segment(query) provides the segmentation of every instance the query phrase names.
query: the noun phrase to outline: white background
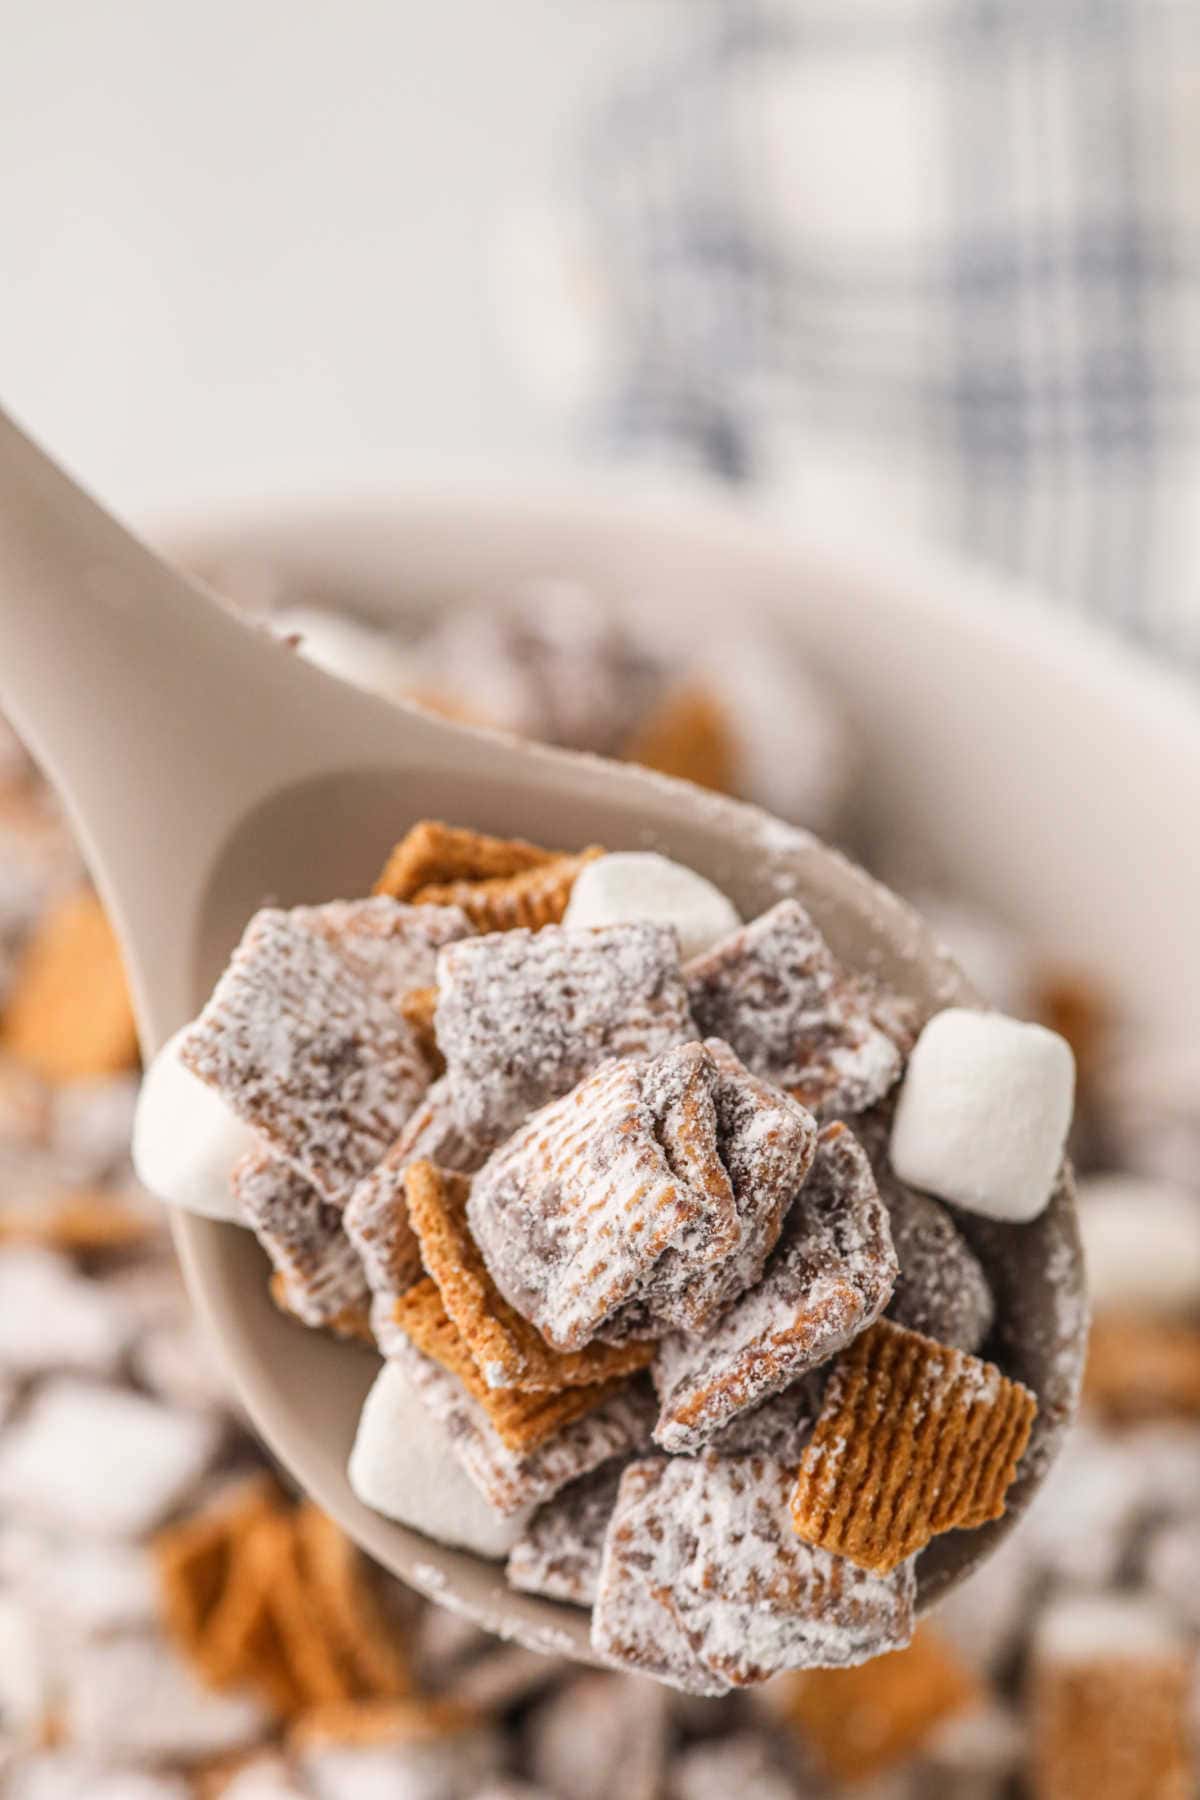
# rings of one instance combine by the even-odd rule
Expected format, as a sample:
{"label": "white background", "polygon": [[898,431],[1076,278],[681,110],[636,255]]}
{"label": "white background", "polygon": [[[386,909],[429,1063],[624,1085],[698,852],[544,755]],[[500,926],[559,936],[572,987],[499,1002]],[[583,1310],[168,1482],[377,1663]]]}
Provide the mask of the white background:
{"label": "white background", "polygon": [[654,49],[688,0],[208,0],[0,0],[0,399],[111,503],[141,511],[211,498],[385,483],[390,472],[432,459],[540,459],[557,450],[562,415],[528,386],[496,295],[496,239],[555,176],[589,101],[617,73]]}

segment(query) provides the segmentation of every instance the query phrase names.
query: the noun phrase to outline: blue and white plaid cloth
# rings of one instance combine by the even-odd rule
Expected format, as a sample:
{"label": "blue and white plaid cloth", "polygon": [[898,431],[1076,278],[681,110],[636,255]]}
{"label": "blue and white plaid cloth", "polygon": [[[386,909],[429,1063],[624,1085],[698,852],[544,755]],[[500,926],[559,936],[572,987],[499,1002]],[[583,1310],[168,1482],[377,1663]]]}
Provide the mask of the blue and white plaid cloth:
{"label": "blue and white plaid cloth", "polygon": [[1200,0],[693,0],[669,64],[642,70],[604,104],[586,136],[584,195],[612,345],[602,427],[607,443],[690,459],[737,481],[760,481],[816,510],[894,521],[953,543],[1200,664]]}

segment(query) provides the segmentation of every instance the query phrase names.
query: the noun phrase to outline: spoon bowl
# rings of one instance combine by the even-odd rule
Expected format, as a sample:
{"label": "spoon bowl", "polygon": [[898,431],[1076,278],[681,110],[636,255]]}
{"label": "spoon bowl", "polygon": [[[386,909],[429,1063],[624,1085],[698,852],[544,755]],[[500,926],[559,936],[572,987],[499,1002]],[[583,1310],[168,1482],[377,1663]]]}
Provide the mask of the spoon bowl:
{"label": "spoon bowl", "polygon": [[[392,844],[420,816],[565,846],[659,850],[710,877],[749,919],[789,893],[802,900],[843,962],[876,975],[913,1000],[922,1016],[976,996],[912,910],[832,849],[750,807],[632,767],[536,746],[371,698],[310,666],[166,565],[103,512],[0,415],[0,699],[63,794],[123,942],[147,1057],[199,1009],[253,910],[268,902],[287,905],[366,893]],[[379,1364],[366,1350],[296,1328],[269,1300],[264,1257],[247,1231],[183,1213],[172,1220],[190,1291],[255,1427],[301,1486],[380,1562],[423,1592],[532,1647],[591,1659],[585,1612],[510,1591],[498,1566],[437,1544],[371,1512],[351,1494],[345,1470],[361,1403]],[[1002,1520],[984,1530],[942,1536],[920,1558],[918,1603],[923,1608],[968,1574],[1021,1514],[1043,1477],[1077,1397],[1085,1325],[1081,1258],[1068,1176],[1041,1219],[1020,1229],[964,1220],[996,1290],[1004,1364],[1039,1395],[1036,1434]]]}

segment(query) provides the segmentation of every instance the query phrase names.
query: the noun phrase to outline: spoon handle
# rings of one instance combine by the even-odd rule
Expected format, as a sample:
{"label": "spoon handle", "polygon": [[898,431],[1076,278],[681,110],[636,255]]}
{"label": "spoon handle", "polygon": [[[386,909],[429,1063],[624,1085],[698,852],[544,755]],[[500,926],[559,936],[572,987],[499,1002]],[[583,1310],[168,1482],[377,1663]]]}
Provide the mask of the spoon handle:
{"label": "spoon handle", "polygon": [[321,674],[163,561],[90,498],[0,410],[0,701],[65,802],[90,866],[132,956],[135,990],[153,991],[156,975],[141,946],[162,941],[161,910],[176,907],[182,917],[197,906],[212,858],[239,817],[259,799],[337,752],[340,737],[350,737],[361,698]]}

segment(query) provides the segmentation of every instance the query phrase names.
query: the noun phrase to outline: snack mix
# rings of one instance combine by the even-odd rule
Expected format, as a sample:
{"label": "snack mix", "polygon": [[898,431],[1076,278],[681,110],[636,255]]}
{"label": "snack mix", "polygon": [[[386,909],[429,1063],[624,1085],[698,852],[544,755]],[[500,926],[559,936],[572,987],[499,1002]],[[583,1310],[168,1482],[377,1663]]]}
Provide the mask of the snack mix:
{"label": "snack mix", "polygon": [[[1004,947],[1009,1009],[1081,1035],[1074,1155],[1099,1314],[1083,1416],[1022,1526],[918,1629],[913,1619],[921,1559],[940,1537],[1000,1518],[1056,1426],[1010,1362],[1008,1248],[1055,1195],[1072,1101],[1072,1058],[1041,1026],[985,1013],[943,1013],[931,1048],[903,1000],[837,961],[796,897],[744,922],[700,875],[647,852],[545,847],[424,820],[386,854],[374,896],[256,914],[207,1005],[148,1071],[137,1129],[139,1173],[160,1197],[250,1229],[264,1249],[263,1284],[289,1323],[350,1341],[336,1355],[384,1358],[359,1420],[349,1479],[365,1505],[492,1562],[514,1590],[589,1612],[598,1670],[497,1642],[381,1575],[312,1504],[289,1494],[230,1406],[188,1316],[159,1214],[129,1167],[137,1042],[110,935],[46,790],[13,740],[0,736],[0,1792],[6,1800],[367,1800],[375,1793],[435,1800],[814,1800],[844,1792],[905,1800],[1176,1800],[1194,1793],[1200,1573],[1200,1085],[1189,1116],[1173,1080],[1157,1121],[1140,1046],[1122,1040],[1100,988],[1012,951],[999,927],[975,916],[963,940]],[[557,584],[502,612],[461,615],[381,659],[374,628],[354,626],[365,665],[438,706],[752,793],[783,813],[835,830],[855,775],[846,728],[817,689],[805,774],[786,789],[779,767],[804,737],[782,703],[741,707],[737,658],[673,681],[663,646],[638,643],[574,585]],[[968,1069],[969,1136],[946,1130],[946,1061]]]}

